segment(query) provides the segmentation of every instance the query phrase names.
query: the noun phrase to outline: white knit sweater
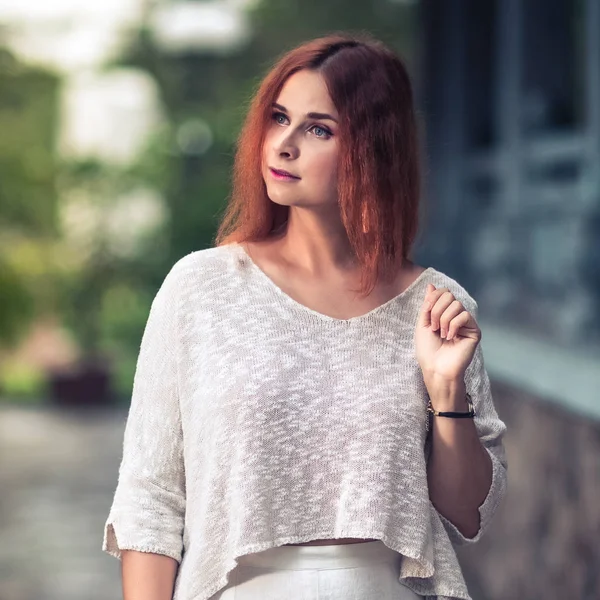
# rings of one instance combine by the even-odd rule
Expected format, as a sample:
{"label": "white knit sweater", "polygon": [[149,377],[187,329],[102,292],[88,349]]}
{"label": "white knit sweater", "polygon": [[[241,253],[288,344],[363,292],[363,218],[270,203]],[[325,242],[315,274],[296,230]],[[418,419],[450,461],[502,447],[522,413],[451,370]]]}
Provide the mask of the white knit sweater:
{"label": "white knit sweater", "polygon": [[250,258],[241,245],[231,244],[193,252],[177,262],[165,279],[152,304],[140,350],[115,494],[105,527],[102,549],[119,559],[122,548],[168,555],[180,563],[175,583],[174,600],[206,600],[226,585],[239,556],[281,545],[328,538],[375,538],[403,555],[400,581],[428,599],[470,598],[452,545],[477,541],[490,522],[506,490],[506,461],[502,439],[506,425],[496,416],[480,343],[464,378],[476,409],[475,425],[493,463],[493,483],[480,510],[481,526],[476,538],[468,539],[436,511],[428,496],[426,465],[430,446],[427,434],[426,390],[414,352],[414,331],[428,281],[450,290],[475,317],[477,302],[454,280],[430,266],[401,294],[363,315],[339,320],[304,306],[282,291]]}

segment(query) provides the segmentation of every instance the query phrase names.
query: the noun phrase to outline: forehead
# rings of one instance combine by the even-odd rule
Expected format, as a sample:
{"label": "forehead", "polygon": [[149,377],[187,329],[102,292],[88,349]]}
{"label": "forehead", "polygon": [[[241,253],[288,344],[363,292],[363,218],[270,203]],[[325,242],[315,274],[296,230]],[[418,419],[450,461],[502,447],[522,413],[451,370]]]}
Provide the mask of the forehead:
{"label": "forehead", "polygon": [[317,72],[307,70],[303,70],[294,74],[287,79],[278,96],[276,102],[286,107],[286,109],[292,113],[296,113],[303,114],[309,112],[326,112],[334,116],[338,114],[328,92],[324,78]]}

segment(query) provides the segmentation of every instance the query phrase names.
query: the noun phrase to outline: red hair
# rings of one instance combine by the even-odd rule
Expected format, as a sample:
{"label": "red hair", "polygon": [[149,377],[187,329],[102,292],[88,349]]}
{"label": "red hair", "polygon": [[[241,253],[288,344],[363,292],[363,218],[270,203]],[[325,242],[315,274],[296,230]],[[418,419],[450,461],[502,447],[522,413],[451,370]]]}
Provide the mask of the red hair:
{"label": "red hair", "polygon": [[251,102],[247,116],[238,138],[233,173],[232,193],[215,239],[216,245],[263,240],[286,221],[289,208],[269,200],[261,171],[262,149],[274,102],[287,79],[302,68],[318,72],[325,80],[329,94],[340,116],[339,129],[338,197],[341,219],[362,271],[360,292],[369,294],[379,278],[391,282],[404,260],[409,258],[418,231],[420,184],[418,133],[410,79],[402,60],[381,42],[366,35],[333,34],[306,42],[283,55],[264,78]]}

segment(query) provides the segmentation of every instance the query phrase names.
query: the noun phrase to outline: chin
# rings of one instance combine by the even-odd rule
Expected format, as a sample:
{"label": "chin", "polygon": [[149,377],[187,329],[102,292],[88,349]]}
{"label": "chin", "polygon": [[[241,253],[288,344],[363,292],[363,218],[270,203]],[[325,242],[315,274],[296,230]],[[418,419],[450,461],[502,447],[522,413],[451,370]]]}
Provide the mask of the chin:
{"label": "chin", "polygon": [[270,200],[278,204],[286,206],[297,203],[297,198],[292,194],[286,192],[286,190],[276,189],[274,190],[267,185],[266,190],[267,195]]}
{"label": "chin", "polygon": [[270,196],[272,195],[268,195],[269,199],[274,203],[283,206],[296,206],[301,205],[300,203],[296,202],[293,200],[288,200]]}

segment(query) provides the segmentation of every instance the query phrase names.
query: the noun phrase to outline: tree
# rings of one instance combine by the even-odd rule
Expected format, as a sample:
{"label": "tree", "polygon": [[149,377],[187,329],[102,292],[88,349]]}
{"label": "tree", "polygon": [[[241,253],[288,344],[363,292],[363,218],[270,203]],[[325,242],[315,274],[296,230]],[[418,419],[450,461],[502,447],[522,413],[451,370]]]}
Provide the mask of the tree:
{"label": "tree", "polygon": [[0,173],[0,343],[6,346],[16,342],[34,316],[49,309],[53,303],[53,286],[50,274],[53,270],[51,249],[57,235],[56,220],[57,195],[56,190],[56,165],[54,155],[59,77],[43,70],[21,64],[8,50],[0,48]]}

